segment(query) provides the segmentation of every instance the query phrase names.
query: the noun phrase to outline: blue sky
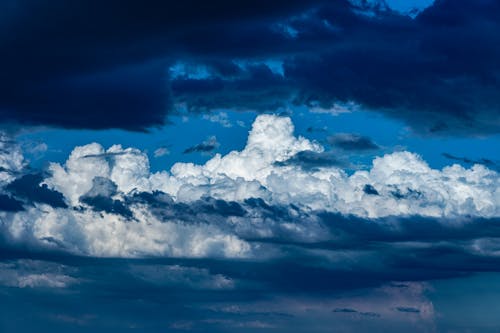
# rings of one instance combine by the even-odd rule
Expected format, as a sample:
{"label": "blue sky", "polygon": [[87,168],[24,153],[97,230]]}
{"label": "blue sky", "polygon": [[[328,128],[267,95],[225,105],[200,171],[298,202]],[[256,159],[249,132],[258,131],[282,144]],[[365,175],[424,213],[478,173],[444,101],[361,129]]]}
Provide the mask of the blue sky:
{"label": "blue sky", "polygon": [[490,0],[363,0],[211,1],[71,1],[8,0],[0,4],[0,73],[0,332],[312,332],[485,332],[497,332],[500,328],[497,312],[500,289],[500,154],[500,46],[499,2]]}

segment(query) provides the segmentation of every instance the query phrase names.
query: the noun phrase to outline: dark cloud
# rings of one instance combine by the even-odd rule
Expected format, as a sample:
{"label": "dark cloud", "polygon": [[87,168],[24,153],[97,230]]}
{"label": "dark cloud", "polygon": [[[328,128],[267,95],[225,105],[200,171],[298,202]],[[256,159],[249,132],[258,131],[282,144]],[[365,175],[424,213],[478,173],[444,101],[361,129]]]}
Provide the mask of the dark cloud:
{"label": "dark cloud", "polygon": [[220,145],[215,136],[211,136],[201,143],[188,148],[184,150],[183,154],[196,153],[194,152],[201,153],[209,153],[213,151],[219,147]]}
{"label": "dark cloud", "polygon": [[[79,128],[104,128],[117,127],[140,131],[161,124],[179,102],[191,111],[208,111],[219,108],[273,110],[291,104],[331,108],[337,103],[356,103],[366,108],[403,120],[420,133],[467,135],[497,133],[500,102],[498,95],[500,64],[499,22],[496,18],[500,8],[496,1],[441,0],[422,12],[414,19],[390,10],[385,6],[368,7],[365,1],[275,1],[268,3],[217,1],[208,5],[198,1],[175,3],[150,0],[139,4],[133,1],[73,1],[70,5],[60,0],[45,3],[29,0],[3,2],[2,7],[0,72],[4,75],[0,87],[0,114],[2,121]],[[168,68],[179,62],[206,68],[207,77],[198,77],[183,73],[171,73]],[[277,61],[282,70],[276,71],[267,60]]]}
{"label": "dark cloud", "polygon": [[346,167],[348,163],[340,159],[332,152],[328,151],[324,152],[304,151],[301,151],[296,154],[290,158],[284,161],[280,162],[276,162],[276,165],[283,166],[291,165],[295,165],[299,166],[304,169],[308,170],[321,167],[330,167],[335,166],[342,167]]}
{"label": "dark cloud", "polygon": [[407,313],[413,313],[417,314],[421,312],[420,311],[418,308],[408,307],[399,307],[395,308],[397,311]]}
{"label": "dark cloud", "polygon": [[335,313],[357,313],[358,311],[354,309],[350,308],[337,308],[332,311]]}
{"label": "dark cloud", "polygon": [[[4,2],[0,9],[2,21],[1,28],[5,33],[0,36],[0,46],[4,51],[0,58],[0,71],[4,75],[0,87],[0,115],[3,121],[12,121],[27,124],[43,124],[79,128],[105,128],[116,127],[137,130],[164,123],[166,114],[172,111],[168,85],[168,64],[180,58],[191,57],[213,58],[212,64],[218,63],[216,54],[231,55],[266,52],[267,47],[260,48],[255,37],[270,20],[286,16],[308,6],[300,1],[279,1],[268,4],[245,1],[237,3],[223,0],[214,2],[209,5],[196,1],[180,3],[167,3],[155,0],[138,3],[133,1],[75,1],[71,5],[59,0],[44,4],[30,0]],[[217,65],[219,71],[228,74],[227,66]],[[263,38],[262,44],[266,45],[267,38]]]}
{"label": "dark cloud", "polygon": [[85,194],[80,197],[79,201],[92,207],[93,211],[101,211],[121,215],[127,218],[132,218],[134,213],[127,207],[123,201],[111,198],[117,193],[117,185],[112,181],[107,178],[99,177],[95,177],[93,180],[92,188]]}
{"label": "dark cloud", "polygon": [[41,184],[44,178],[43,174],[28,174],[16,179],[6,186],[5,189],[17,197],[26,201],[30,204],[34,202],[47,204],[57,208],[66,208],[67,204],[65,203],[63,194],[55,190],[49,189],[46,184]]}
{"label": "dark cloud", "polygon": [[370,195],[379,195],[378,191],[371,185],[369,184],[365,184],[365,186],[363,188],[363,192]]}
{"label": "dark cloud", "polygon": [[375,150],[380,148],[369,138],[355,134],[350,134],[344,133],[342,134],[338,134],[328,137],[328,143],[333,146],[349,151],[358,151]]}
{"label": "dark cloud", "polygon": [[375,312],[364,312],[360,311],[350,308],[337,308],[332,311],[333,313],[342,314],[354,314],[369,317],[380,317],[380,314],[379,314]]}
{"label": "dark cloud", "polygon": [[11,197],[11,196],[3,194],[0,194],[0,211],[15,212],[21,211],[24,210],[22,202]]}
{"label": "dark cloud", "polygon": [[465,157],[460,157],[447,153],[443,153],[442,155],[446,158],[451,160],[460,162],[468,164],[481,164],[491,169],[495,170],[499,170],[500,168],[498,164],[491,160],[483,158],[479,159],[472,159]]}
{"label": "dark cloud", "polygon": [[[405,121],[418,132],[432,135],[441,134],[467,135],[497,133],[500,101],[495,93],[499,86],[497,78],[500,67],[498,35],[499,26],[492,13],[498,13],[500,9],[494,1],[471,2],[463,0],[458,4],[453,1],[440,1],[413,19],[389,10],[372,10],[374,15],[359,14],[355,7],[347,2],[341,1],[324,5],[318,4],[304,15],[291,17],[280,24],[286,30],[295,30],[294,36],[282,36],[286,46],[279,56],[283,61],[283,77],[276,77],[258,85],[259,89],[249,90],[259,97],[260,109],[266,109],[271,105],[282,106],[288,103],[329,109],[338,104],[353,103]],[[247,82],[248,77],[239,79],[233,76],[217,79],[218,88],[211,84],[210,97],[222,107],[240,92],[238,83]],[[213,79],[198,79],[200,85]],[[270,58],[275,52],[269,52]],[[260,79],[254,78],[256,84]],[[257,108],[255,104],[249,106]]]}

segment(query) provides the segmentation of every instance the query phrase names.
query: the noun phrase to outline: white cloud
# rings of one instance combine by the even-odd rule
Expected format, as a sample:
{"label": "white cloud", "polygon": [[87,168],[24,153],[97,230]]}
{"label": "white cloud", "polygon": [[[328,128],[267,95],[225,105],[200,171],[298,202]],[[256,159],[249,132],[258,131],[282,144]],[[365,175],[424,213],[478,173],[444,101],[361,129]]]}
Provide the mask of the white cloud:
{"label": "white cloud", "polygon": [[24,212],[0,215],[4,227],[12,242],[27,242],[37,246],[60,248],[73,253],[101,257],[133,257],[156,256],[181,257],[245,257],[251,254],[251,246],[234,235],[223,232],[215,226],[203,224],[186,224],[175,220],[164,222],[158,220],[146,207],[134,206],[133,210],[136,220],[130,221],[118,215],[94,212],[90,210],[81,211],[70,209],[55,209],[48,206],[37,208],[31,208]]}
{"label": "white cloud", "polygon": [[[398,152],[375,158],[371,169],[358,171],[351,175],[336,166],[320,166],[306,169],[292,163],[282,163],[302,151],[324,152],[324,148],[317,143],[294,135],[294,127],[290,118],[262,114],[255,119],[244,150],[231,152],[224,156],[217,154],[205,164],[177,163],[169,171],[150,173],[147,155],[139,150],[115,145],[107,149],[96,143],[75,148],[63,165],[52,163],[49,168],[53,175],[44,181],[50,187],[63,193],[71,207],[67,209],[56,209],[46,205],[36,205],[18,213],[0,212],[0,225],[14,242],[24,242],[51,247],[63,248],[70,252],[95,256],[139,257],[145,256],[200,257],[247,257],[259,252],[254,246],[238,237],[269,237],[282,236],[305,241],[316,241],[328,236],[313,214],[307,215],[312,209],[368,218],[380,218],[390,216],[404,216],[455,217],[466,216],[489,217],[500,216],[500,190],[498,173],[478,164],[466,169],[456,164],[440,170],[433,169],[418,155],[408,152]],[[78,200],[91,189],[95,177],[104,177],[116,184],[117,190],[112,199],[124,201],[135,193],[161,191],[170,195],[175,202],[190,203],[205,197],[241,202],[250,198],[259,198],[268,204],[288,208],[284,217],[268,216],[257,209],[248,209],[245,216],[206,218],[202,222],[195,219],[189,222],[159,217],[147,203],[131,202],[127,207],[133,214],[134,220],[115,214],[78,208],[87,206]],[[15,155],[18,162],[13,166],[18,169],[22,164],[22,156]],[[371,191],[365,191],[366,185],[370,186]]]}
{"label": "white cloud", "polygon": [[[322,153],[323,147],[302,137],[297,138],[293,136],[293,125],[289,118],[266,115],[257,118],[250,133],[246,147],[241,152],[234,151],[224,156],[217,154],[204,165],[195,165],[191,163],[176,163],[171,170],[178,191],[168,192],[180,201],[194,200],[206,195],[227,200],[240,200],[251,197],[258,197],[274,204],[295,204],[306,208],[322,210],[373,218],[395,215],[415,215],[439,217],[446,217],[466,215],[490,217],[500,215],[499,174],[480,165],[474,165],[470,170],[454,164],[441,170],[432,169],[418,155],[408,152],[398,152],[375,158],[371,170],[358,171],[350,176],[336,166],[318,168],[304,171],[300,166],[275,164],[290,158],[298,152],[308,150]],[[373,186],[380,195],[367,194],[362,190],[366,184]]]}

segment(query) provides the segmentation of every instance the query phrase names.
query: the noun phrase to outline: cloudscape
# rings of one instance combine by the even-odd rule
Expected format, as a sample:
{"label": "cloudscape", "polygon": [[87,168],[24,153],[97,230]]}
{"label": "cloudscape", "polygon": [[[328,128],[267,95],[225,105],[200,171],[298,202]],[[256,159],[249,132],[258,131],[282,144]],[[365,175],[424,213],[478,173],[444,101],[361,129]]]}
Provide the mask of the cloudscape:
{"label": "cloudscape", "polygon": [[5,0],[0,5],[0,237],[0,332],[472,332],[498,332],[500,325],[497,310],[500,303],[500,3],[495,0],[467,0],[211,1],[63,1]]}

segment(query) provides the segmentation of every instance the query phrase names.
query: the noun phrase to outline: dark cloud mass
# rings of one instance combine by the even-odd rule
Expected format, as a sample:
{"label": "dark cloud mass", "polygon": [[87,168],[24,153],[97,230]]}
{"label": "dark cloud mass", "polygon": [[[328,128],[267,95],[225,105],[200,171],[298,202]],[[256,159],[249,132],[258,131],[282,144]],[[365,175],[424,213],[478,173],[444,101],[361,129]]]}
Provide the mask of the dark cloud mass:
{"label": "dark cloud mass", "polygon": [[26,200],[30,204],[34,202],[47,204],[53,207],[66,208],[67,206],[64,200],[63,194],[57,191],[48,188],[47,184],[41,184],[44,178],[43,174],[27,174],[15,180],[6,186],[5,189],[19,198]]}
{"label": "dark cloud mass", "polygon": [[[374,6],[367,2],[341,0],[333,2],[313,1],[234,2],[221,0],[208,4],[197,1],[176,3],[151,0],[139,3],[132,1],[45,1],[4,1],[1,6],[0,63],[0,116],[2,121],[79,128],[121,128],[140,130],[164,123],[167,115],[172,114],[179,103],[196,112],[205,112],[219,108],[243,110],[272,110],[292,104],[330,108],[337,103],[353,102],[372,110],[403,120],[422,133],[466,135],[497,133],[499,129],[499,25],[497,18],[500,8],[498,1],[440,0],[413,19],[381,5]],[[179,62],[203,67],[207,74],[203,77],[171,72],[168,68]],[[277,70],[267,61],[274,61],[281,70]]]}

